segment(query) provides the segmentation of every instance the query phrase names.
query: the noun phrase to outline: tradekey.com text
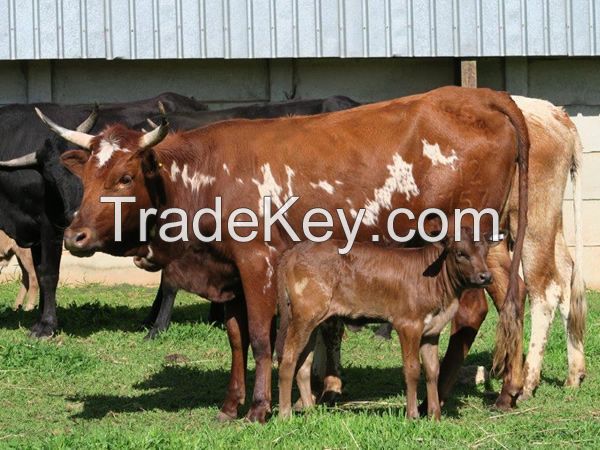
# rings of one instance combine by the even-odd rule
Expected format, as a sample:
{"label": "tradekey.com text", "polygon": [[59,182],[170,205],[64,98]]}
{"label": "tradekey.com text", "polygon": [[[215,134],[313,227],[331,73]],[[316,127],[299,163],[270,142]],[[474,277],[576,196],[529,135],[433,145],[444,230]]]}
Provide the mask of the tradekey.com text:
{"label": "tradekey.com text", "polygon": [[[291,197],[280,207],[273,211],[271,197],[265,195],[262,199],[259,215],[249,208],[239,208],[234,210],[223,220],[221,197],[215,197],[215,207],[198,209],[192,216],[191,225],[193,236],[188,233],[190,212],[179,208],[170,208],[162,210],[159,215],[157,208],[139,209],[140,227],[139,242],[147,242],[147,224],[149,219],[159,217],[163,222],[158,229],[158,238],[169,243],[194,239],[203,242],[222,242],[223,226],[226,221],[228,237],[238,242],[248,242],[261,238],[265,242],[271,242],[272,227],[277,226],[286,232],[292,241],[298,242],[302,240],[289,223],[286,215],[300,197]],[[386,223],[387,239],[399,243],[405,243],[414,239],[417,233],[423,241],[433,243],[443,240],[449,229],[449,219],[444,211],[436,208],[425,209],[416,217],[412,211],[406,208],[391,209]],[[314,242],[323,242],[332,238],[334,233],[334,215],[338,219],[347,245],[339,249],[339,254],[347,254],[354,244],[367,210],[363,208],[350,211],[350,218],[346,217],[346,210],[338,208],[333,215],[329,210],[317,207],[307,211],[302,220],[302,230],[307,240]],[[460,230],[463,217],[470,216],[475,240],[480,241],[480,223],[483,215],[489,215],[492,221],[492,240],[500,240],[498,211],[488,208],[479,211],[473,208],[453,210],[454,240],[460,240]],[[136,203],[136,198],[132,196],[101,196],[100,203],[114,203],[114,242],[122,242],[122,203]],[[394,228],[394,220],[403,214],[409,220],[417,220],[417,229],[411,229],[399,236]],[[211,215],[216,224],[209,235],[203,234],[200,228],[201,219]],[[427,230],[426,223],[437,218],[435,230]],[[382,237],[378,234],[372,234],[372,242],[379,242]],[[264,232],[259,236],[260,228]],[[241,235],[241,229],[246,231]]]}

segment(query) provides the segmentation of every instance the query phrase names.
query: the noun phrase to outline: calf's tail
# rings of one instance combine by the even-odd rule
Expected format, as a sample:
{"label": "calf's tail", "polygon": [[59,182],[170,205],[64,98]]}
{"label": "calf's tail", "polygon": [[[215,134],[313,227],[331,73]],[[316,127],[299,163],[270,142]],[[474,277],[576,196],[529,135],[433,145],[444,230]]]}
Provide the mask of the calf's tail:
{"label": "calf's tail", "polygon": [[530,141],[526,121],[521,111],[509,95],[503,93],[504,100],[499,99],[492,107],[506,115],[515,130],[517,139],[517,161],[519,182],[518,191],[519,198],[517,232],[513,252],[508,287],[503,307],[500,312],[500,318],[497,329],[496,338],[496,348],[493,363],[493,368],[496,373],[503,373],[516,358],[523,358],[521,353],[523,336],[523,306],[519,294],[519,267],[521,260],[527,222],[528,206],[528,172]]}
{"label": "calf's tail", "polygon": [[578,133],[574,130],[575,145],[570,173],[573,187],[573,199],[575,234],[575,258],[571,281],[571,299],[569,315],[567,323],[569,333],[575,341],[582,342],[585,334],[585,325],[587,310],[587,304],[585,296],[585,284],[582,271],[583,263],[582,208],[582,184],[580,171],[581,169],[583,148]]}

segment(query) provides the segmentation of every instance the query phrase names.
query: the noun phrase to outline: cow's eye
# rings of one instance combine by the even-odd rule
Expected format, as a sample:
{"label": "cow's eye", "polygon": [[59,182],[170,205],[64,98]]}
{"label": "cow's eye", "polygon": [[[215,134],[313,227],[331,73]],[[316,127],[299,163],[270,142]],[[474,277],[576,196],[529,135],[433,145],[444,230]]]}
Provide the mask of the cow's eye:
{"label": "cow's eye", "polygon": [[127,185],[131,183],[132,181],[132,177],[129,175],[123,175],[119,180],[119,184],[123,185]]}

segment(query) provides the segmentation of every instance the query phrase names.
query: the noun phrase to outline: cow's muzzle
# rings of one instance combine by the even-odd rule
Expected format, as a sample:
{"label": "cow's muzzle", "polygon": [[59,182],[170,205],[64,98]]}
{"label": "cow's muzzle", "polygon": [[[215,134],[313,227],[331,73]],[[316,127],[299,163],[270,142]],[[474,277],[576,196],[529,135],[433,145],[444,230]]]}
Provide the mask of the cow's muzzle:
{"label": "cow's muzzle", "polygon": [[92,229],[85,227],[73,229],[69,228],[68,227],[64,234],[64,242],[65,248],[71,252],[74,256],[83,257],[90,256],[94,254],[98,247],[97,237],[95,232]]}

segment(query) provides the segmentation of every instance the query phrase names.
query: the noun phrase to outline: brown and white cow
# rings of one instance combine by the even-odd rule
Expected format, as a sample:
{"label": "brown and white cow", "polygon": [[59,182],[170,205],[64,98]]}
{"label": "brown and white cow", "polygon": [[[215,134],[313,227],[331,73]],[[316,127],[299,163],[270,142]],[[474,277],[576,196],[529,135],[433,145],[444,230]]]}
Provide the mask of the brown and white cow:
{"label": "brown and white cow", "polygon": [[[393,209],[408,208],[418,217],[426,208],[436,207],[448,214],[463,208],[502,210],[518,160],[520,179],[520,215],[514,262],[506,261],[495,269],[510,275],[511,282],[505,298],[495,298],[502,307],[496,356],[506,370],[499,406],[509,406],[522,387],[522,301],[518,293],[518,268],[527,218],[527,168],[529,140],[523,115],[508,95],[490,90],[447,87],[419,95],[363,106],[352,110],[313,116],[250,121],[234,120],[167,137],[163,126],[146,135],[120,126],[109,127],[97,136],[70,132],[64,137],[89,150],[65,153],[62,161],[83,179],[84,195],[80,210],[65,235],[65,246],[79,256],[102,250],[111,254],[146,256],[149,248],[155,261],[167,269],[172,261],[204,253],[223,266],[225,271],[239,274],[247,305],[229,308],[226,324],[232,348],[232,374],[221,418],[237,417],[238,406],[244,402],[247,347],[250,342],[256,362],[254,399],[248,418],[263,421],[270,410],[272,345],[276,299],[273,276],[277,255],[294,244],[280,223],[273,228],[270,242],[263,241],[263,219],[256,228],[261,238],[245,243],[236,242],[227,231],[227,220],[233,210],[244,207],[264,216],[263,197],[271,197],[276,208],[292,197],[299,198],[284,216],[301,241],[307,238],[301,228],[306,211],[319,206],[337,218],[338,209],[353,218],[359,217],[358,241],[371,241],[374,235],[390,241],[386,223]],[[162,218],[149,226],[150,245],[139,242],[139,208],[157,207],[160,215],[173,206],[189,212],[187,228],[193,230],[192,215],[201,208],[215,208],[217,196],[222,199],[222,241],[207,243],[194,239],[168,244],[155,231],[166,223]],[[99,203],[100,196],[135,196],[135,202],[122,204],[122,242],[115,241],[114,205]],[[415,227],[415,221],[399,215],[394,222],[394,231],[402,236]],[[216,230],[216,219],[204,215],[197,228],[207,237]],[[344,238],[343,225],[335,221],[331,228],[333,238]],[[195,268],[188,266],[180,278],[193,279]],[[64,129],[53,127],[64,136]]]}

